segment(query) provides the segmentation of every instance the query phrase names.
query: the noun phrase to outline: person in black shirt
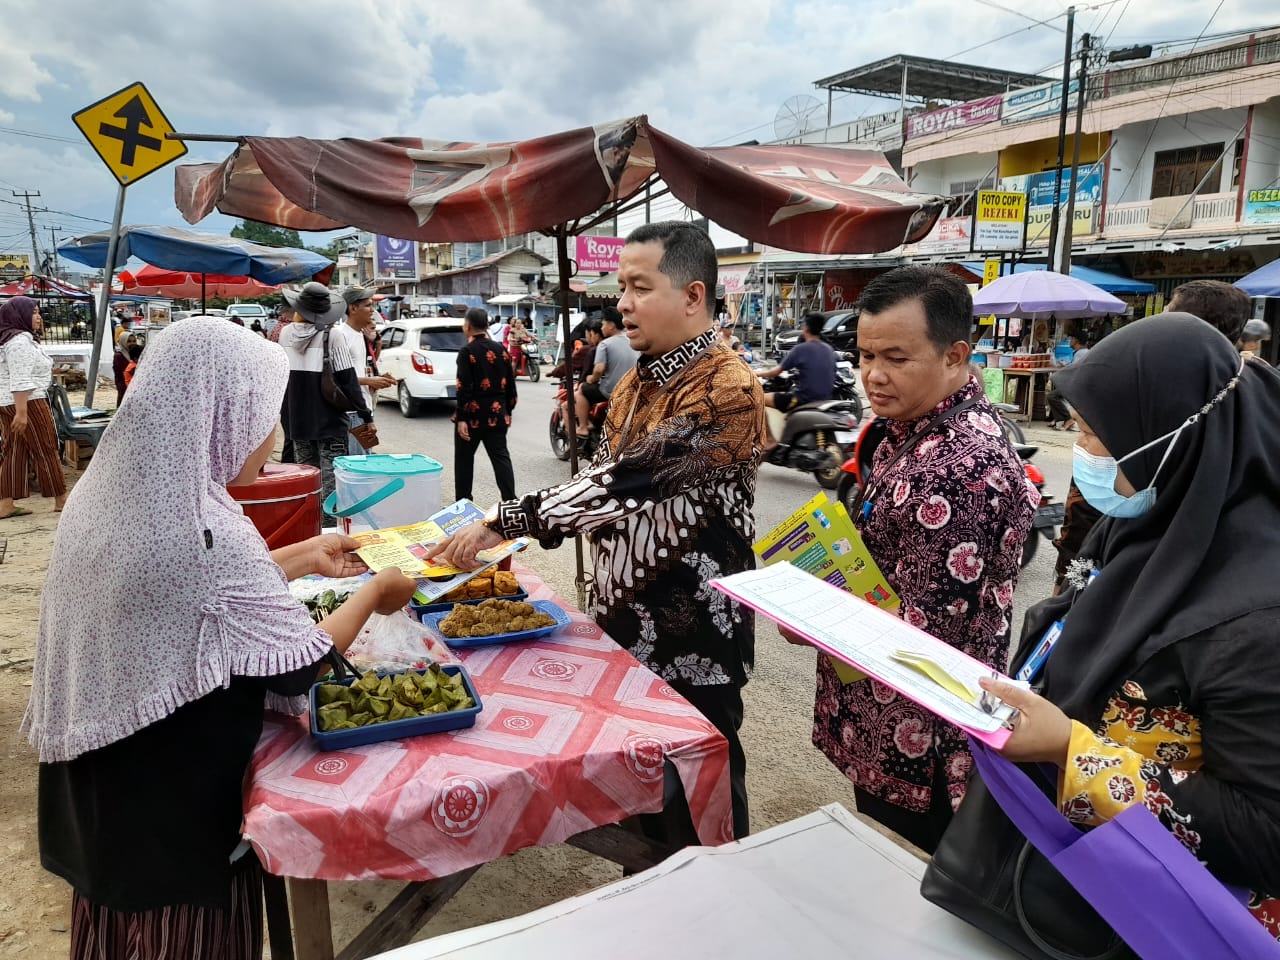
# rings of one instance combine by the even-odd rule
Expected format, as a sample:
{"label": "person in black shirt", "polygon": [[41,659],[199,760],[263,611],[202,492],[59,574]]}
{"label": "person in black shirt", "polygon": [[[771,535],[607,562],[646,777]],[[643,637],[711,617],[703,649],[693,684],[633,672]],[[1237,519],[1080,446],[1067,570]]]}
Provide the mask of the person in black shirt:
{"label": "person in black shirt", "polygon": [[502,500],[512,499],[516,496],[514,472],[507,444],[507,432],[517,400],[515,378],[509,355],[501,344],[489,338],[487,313],[481,308],[471,308],[466,314],[464,325],[469,341],[459,352],[457,362],[457,407],[453,418],[456,424],[455,441],[455,499],[472,499],[475,451],[483,443],[494,470]]}

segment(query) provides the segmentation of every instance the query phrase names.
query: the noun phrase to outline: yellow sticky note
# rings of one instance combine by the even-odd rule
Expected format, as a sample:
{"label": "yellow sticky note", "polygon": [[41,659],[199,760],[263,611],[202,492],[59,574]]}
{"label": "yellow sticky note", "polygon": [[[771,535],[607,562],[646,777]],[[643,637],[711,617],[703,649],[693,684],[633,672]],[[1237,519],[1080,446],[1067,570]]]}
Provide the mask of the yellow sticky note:
{"label": "yellow sticky note", "polygon": [[828,656],[829,662],[843,685],[848,685],[863,680],[867,679],[867,674],[848,664],[833,657]]}

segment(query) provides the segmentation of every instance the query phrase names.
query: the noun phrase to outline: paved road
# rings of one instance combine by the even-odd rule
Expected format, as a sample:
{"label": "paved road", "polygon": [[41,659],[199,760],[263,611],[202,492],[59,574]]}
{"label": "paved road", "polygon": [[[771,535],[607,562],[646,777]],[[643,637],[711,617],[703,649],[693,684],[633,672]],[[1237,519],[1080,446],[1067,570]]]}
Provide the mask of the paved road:
{"label": "paved road", "polygon": [[[556,386],[545,378],[538,383],[519,380],[519,402],[509,440],[519,491],[534,490],[568,479],[569,465],[555,458],[549,446],[548,427]],[[428,405],[422,415],[411,420],[403,417],[394,403],[381,403],[376,414],[381,442],[379,453],[422,452],[444,464],[442,497],[445,503],[453,500],[453,448],[452,403]],[[758,484],[755,514],[757,530],[762,533],[771,529],[821,489],[811,475],[768,465],[762,468]],[[1070,476],[1070,450],[1073,435],[1054,432],[1042,426],[1029,430],[1028,440],[1042,447],[1034,460],[1046,474],[1049,492],[1061,500]],[[1019,608],[1048,594],[1052,567],[1052,551],[1044,540],[1031,566],[1025,571],[1018,594]],[[571,548],[532,556],[528,559],[568,597],[573,597],[574,562]],[[499,496],[485,453],[481,449],[477,454],[475,500],[484,507],[494,503]]]}

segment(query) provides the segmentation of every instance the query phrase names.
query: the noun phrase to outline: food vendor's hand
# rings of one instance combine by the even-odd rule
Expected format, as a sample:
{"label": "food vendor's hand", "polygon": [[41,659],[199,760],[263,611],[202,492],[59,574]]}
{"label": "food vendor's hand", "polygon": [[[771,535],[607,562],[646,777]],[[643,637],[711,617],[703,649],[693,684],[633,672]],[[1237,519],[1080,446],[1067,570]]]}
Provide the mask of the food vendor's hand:
{"label": "food vendor's hand", "polygon": [[778,629],[781,636],[789,643],[795,645],[799,645],[812,646],[811,642],[807,639],[799,634],[779,625]]}
{"label": "food vendor's hand", "polygon": [[426,558],[437,560],[463,570],[472,570],[482,565],[476,556],[479,552],[500,545],[503,537],[482,523],[476,522],[465,527],[452,537],[434,545],[427,551]]}
{"label": "food vendor's hand", "polygon": [[979,682],[981,688],[1019,711],[1014,720],[1013,732],[1000,753],[1008,759],[1017,762],[1049,762],[1061,767],[1066,766],[1072,728],[1071,720],[1055,705],[1039,695],[1006,682],[980,677]]}
{"label": "food vendor's hand", "polygon": [[396,568],[390,567],[379,571],[370,582],[370,586],[377,591],[376,612],[385,615],[393,614],[407,604],[416,590],[416,581],[407,577]]}
{"label": "food vendor's hand", "polygon": [[357,576],[368,571],[368,566],[353,552],[360,546],[353,538],[339,534],[325,534],[311,539],[307,544],[311,548],[312,572],[321,576],[339,578]]}

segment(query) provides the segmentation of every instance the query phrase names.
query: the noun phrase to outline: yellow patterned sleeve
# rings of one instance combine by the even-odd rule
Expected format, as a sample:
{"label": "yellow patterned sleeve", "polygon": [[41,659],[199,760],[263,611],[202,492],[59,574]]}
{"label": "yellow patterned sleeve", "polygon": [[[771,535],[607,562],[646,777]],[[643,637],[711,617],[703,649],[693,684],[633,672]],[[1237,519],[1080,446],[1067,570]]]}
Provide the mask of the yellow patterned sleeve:
{"label": "yellow patterned sleeve", "polygon": [[1073,721],[1067,764],[1060,779],[1059,805],[1064,815],[1074,822],[1084,825],[1096,825],[1107,821],[1132,805],[1145,802],[1146,781],[1141,767],[1147,759],[1137,752],[1093,733],[1081,723]]}

